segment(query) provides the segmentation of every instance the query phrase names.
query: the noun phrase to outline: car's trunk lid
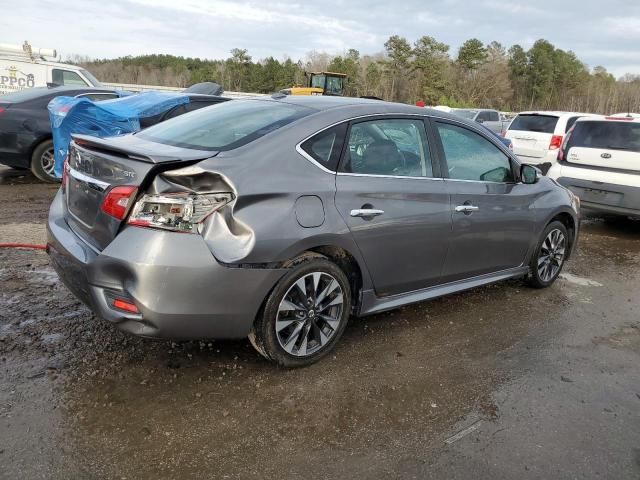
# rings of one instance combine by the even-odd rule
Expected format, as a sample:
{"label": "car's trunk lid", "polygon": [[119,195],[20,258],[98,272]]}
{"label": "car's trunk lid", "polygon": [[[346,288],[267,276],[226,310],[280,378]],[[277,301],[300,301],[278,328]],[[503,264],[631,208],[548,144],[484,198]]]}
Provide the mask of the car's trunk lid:
{"label": "car's trunk lid", "polygon": [[[80,135],[75,135],[69,150],[69,168],[66,176],[65,195],[67,210],[67,221],[72,229],[88,243],[98,250],[105,248],[117,234],[123,221],[107,214],[101,210],[101,205],[110,190],[117,186],[137,186],[139,191],[143,189],[156,172],[186,162],[192,162],[215,156],[216,152],[194,150],[158,144],[137,138],[133,135],[103,139]],[[132,199],[127,207],[131,208]]]}
{"label": "car's trunk lid", "polygon": [[531,114],[520,114],[514,120],[507,130],[506,137],[512,140],[513,144],[513,150],[516,155],[535,158],[542,158],[547,154],[554,131],[558,120],[558,116]]}

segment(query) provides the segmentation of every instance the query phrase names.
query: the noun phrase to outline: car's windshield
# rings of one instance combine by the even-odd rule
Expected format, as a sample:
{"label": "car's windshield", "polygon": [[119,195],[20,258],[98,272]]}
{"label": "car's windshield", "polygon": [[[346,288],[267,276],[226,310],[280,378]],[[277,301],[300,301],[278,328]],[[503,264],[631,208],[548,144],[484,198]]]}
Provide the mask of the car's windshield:
{"label": "car's windshield", "polygon": [[640,153],[640,123],[620,121],[584,121],[576,123],[567,144],[567,149],[574,147],[580,147],[601,149],[624,150]]}
{"label": "car's windshield", "polygon": [[477,110],[461,109],[454,109],[453,108],[452,113],[456,115],[469,120],[473,120],[478,112]]}
{"label": "car's windshield", "polygon": [[169,145],[192,149],[216,151],[235,149],[313,112],[314,110],[294,105],[272,101],[248,100],[235,100],[215,105],[173,118],[144,130],[138,134],[141,138]]}
{"label": "car's windshield", "polygon": [[558,120],[558,116],[531,114],[519,114],[513,121],[507,130],[527,131],[553,134]]}
{"label": "car's windshield", "polygon": [[97,87],[102,87],[103,85],[88,71],[84,69],[79,70],[85,78],[89,81],[92,86]]}

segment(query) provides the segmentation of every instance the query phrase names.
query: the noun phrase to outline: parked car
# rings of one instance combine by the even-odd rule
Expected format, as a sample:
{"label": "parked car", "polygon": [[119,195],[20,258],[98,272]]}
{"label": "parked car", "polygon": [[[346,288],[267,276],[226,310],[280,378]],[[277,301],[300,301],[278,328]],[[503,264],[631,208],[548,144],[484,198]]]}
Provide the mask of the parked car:
{"label": "parked car", "polygon": [[497,110],[487,109],[464,109],[454,108],[450,110],[452,114],[459,116],[468,120],[475,121],[482,124],[489,129],[499,134],[500,134],[505,130],[506,124],[506,119]]}
{"label": "parked car", "polygon": [[195,338],[248,338],[262,355],[284,366],[306,366],[329,353],[342,334],[350,315],[362,316],[512,277],[526,277],[533,287],[548,287],[554,282],[575,245],[579,226],[578,198],[531,166],[523,165],[498,140],[476,124],[439,111],[379,101],[344,97],[277,96],[235,101],[183,115],[134,134],[104,139],[78,135],[73,140],[62,186],[51,206],[48,222],[48,250],[53,266],[67,286],[99,315],[125,331],[148,337]]}
{"label": "parked car", "polygon": [[579,117],[591,116],[597,117],[597,115],[583,113],[569,112],[535,111],[520,112],[509,125],[504,136],[513,141],[513,151],[523,162],[537,165],[545,174],[555,161],[564,137]]}
{"label": "parked car", "polygon": [[44,181],[57,181],[53,175],[54,159],[54,153],[50,122],[47,106],[51,99],[60,95],[79,97],[85,97],[95,101],[117,98],[119,94],[114,90],[107,89],[68,87],[37,87],[0,96],[0,163],[15,168],[30,169],[36,177]]}
{"label": "parked car", "polygon": [[513,149],[513,144],[511,140],[506,138],[500,134],[486,127],[482,124],[480,124],[482,128],[483,128],[492,135],[494,136],[504,145],[510,150],[512,151]]}
{"label": "parked car", "polygon": [[550,170],[548,175],[570,189],[580,197],[584,208],[606,214],[640,217],[640,117],[628,116],[614,116],[602,118],[580,118],[568,133],[562,146],[558,153],[558,161]]}
{"label": "parked car", "polygon": [[[54,97],[61,96],[84,97],[94,101],[108,100],[120,97],[118,91],[106,89],[63,87],[41,87],[0,96],[0,163],[15,168],[31,169],[34,175],[41,180],[55,183],[61,180],[54,175],[54,151],[49,113],[46,107]],[[144,128],[193,110],[228,100],[227,98],[207,95],[189,94],[190,102],[184,105],[180,105],[156,115],[141,119],[140,124]]]}

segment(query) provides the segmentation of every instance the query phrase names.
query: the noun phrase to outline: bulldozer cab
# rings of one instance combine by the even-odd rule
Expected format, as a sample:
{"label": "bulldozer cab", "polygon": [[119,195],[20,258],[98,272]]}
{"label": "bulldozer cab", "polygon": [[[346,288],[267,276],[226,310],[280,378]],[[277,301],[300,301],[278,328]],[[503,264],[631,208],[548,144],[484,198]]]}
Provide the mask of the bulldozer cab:
{"label": "bulldozer cab", "polygon": [[313,72],[309,74],[309,88],[315,88],[322,89],[323,95],[343,96],[344,80],[347,74],[328,72]]}
{"label": "bulldozer cab", "polygon": [[343,96],[344,81],[346,74],[330,72],[313,72],[304,74],[308,77],[308,83],[306,87],[296,86],[281,90],[280,93],[288,95],[322,95]]}

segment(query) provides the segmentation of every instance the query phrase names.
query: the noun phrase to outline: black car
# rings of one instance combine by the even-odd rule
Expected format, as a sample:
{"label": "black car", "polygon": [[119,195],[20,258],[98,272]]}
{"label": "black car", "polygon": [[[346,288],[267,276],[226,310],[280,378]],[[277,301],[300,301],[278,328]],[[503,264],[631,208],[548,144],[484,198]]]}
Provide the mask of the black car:
{"label": "black car", "polygon": [[[59,95],[89,98],[93,101],[97,101],[118,98],[118,93],[114,90],[94,88],[53,87],[34,88],[0,96],[0,163],[15,168],[30,169],[36,177],[47,182],[58,182],[59,180],[54,174],[54,153],[51,129],[47,106],[50,100]],[[229,100],[223,97],[189,93],[190,103],[179,105],[157,115],[141,119],[141,127],[145,128],[173,117],[217,103]]]}
{"label": "black car", "polygon": [[14,168],[31,169],[35,176],[44,181],[59,181],[53,174],[54,154],[51,128],[47,106],[50,100],[61,95],[87,98],[94,101],[118,98],[118,94],[114,90],[94,88],[62,87],[41,87],[28,89],[0,96],[0,163]]}

